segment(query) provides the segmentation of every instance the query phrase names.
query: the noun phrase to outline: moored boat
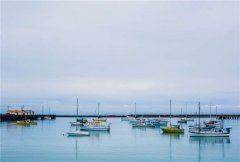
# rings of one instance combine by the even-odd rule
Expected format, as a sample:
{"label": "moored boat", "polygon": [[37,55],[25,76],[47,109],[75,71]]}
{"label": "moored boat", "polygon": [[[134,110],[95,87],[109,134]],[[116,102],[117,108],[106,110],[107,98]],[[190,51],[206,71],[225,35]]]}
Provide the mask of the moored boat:
{"label": "moored boat", "polygon": [[170,127],[162,128],[163,133],[184,133],[184,129],[182,127],[181,129],[179,125],[171,125]]}
{"label": "moored boat", "polygon": [[91,119],[95,122],[106,122],[108,120],[104,118],[101,118],[99,115],[99,113],[100,103],[98,103],[98,108],[97,106],[98,113],[98,117],[96,118]]}
{"label": "moored boat", "polygon": [[179,127],[181,126],[179,125],[172,125],[171,120],[171,99],[170,102],[170,126],[165,128],[162,128],[163,133],[184,133],[184,129]]}
{"label": "moored boat", "polygon": [[90,136],[90,133],[88,132],[77,130],[73,131],[67,132],[68,136]]}
{"label": "moored boat", "polygon": [[[231,128],[223,128],[223,121],[221,122],[212,121],[210,122],[204,122],[202,125],[200,122],[200,101],[199,103],[199,117],[198,126],[192,127],[194,128],[189,129],[190,137],[229,137]],[[221,126],[215,126],[213,125],[217,123],[221,123]],[[211,127],[207,124],[211,124],[212,125]]]}
{"label": "moored boat", "polygon": [[110,131],[110,125],[112,124],[104,124],[100,122],[101,123],[91,122],[93,123],[89,123],[82,125],[84,126],[80,126],[80,130],[97,131]]}
{"label": "moored boat", "polygon": [[37,122],[32,121],[29,119],[26,120],[18,121],[15,123],[18,125],[30,126],[31,125],[37,125]]}

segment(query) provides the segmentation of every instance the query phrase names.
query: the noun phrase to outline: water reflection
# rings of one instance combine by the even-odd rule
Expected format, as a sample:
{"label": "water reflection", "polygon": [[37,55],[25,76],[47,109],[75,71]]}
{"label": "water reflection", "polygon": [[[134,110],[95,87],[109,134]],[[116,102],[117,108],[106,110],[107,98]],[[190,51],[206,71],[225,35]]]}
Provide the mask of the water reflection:
{"label": "water reflection", "polygon": [[184,136],[184,134],[180,133],[162,133],[162,136],[167,137],[169,137],[171,139],[181,139],[179,138]]}
{"label": "water reflection", "polygon": [[202,157],[203,151],[207,148],[205,147],[209,147],[209,145],[213,145],[214,147],[216,144],[216,148],[219,148],[219,145],[221,145],[221,150],[219,154],[221,154],[222,159],[226,158],[225,157],[225,144],[229,144],[230,142],[230,138],[228,137],[193,137],[195,138],[190,138],[189,141],[190,144],[196,144],[198,147],[198,161],[200,162],[202,161]]}
{"label": "water reflection", "polygon": [[110,135],[110,131],[90,131],[89,130],[90,134],[91,137],[99,140],[101,137],[108,136]]}
{"label": "water reflection", "polygon": [[202,145],[217,144],[230,143],[230,138],[228,137],[193,137],[195,138],[190,138],[189,141],[190,144],[199,143]]}

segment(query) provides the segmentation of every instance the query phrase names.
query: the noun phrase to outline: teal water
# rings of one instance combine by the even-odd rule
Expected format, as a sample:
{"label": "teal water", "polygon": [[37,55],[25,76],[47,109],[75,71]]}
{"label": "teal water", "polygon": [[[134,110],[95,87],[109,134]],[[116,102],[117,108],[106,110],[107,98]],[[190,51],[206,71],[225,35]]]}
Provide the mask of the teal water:
{"label": "teal water", "polygon": [[105,132],[91,132],[91,136],[87,137],[68,137],[64,134],[70,130],[70,126],[69,121],[73,121],[75,118],[58,118],[55,120],[50,120],[38,121],[38,125],[29,127],[16,126],[15,123],[9,122],[0,123],[1,137],[1,162],[86,162],[108,162],[113,161],[118,162],[172,162],[170,161],[178,162],[236,162],[240,161],[240,120],[225,120],[225,125],[232,127],[231,137],[227,138],[190,138],[187,129],[187,125],[182,125],[185,129],[185,134],[181,135],[168,135],[162,134],[161,128],[132,128],[128,122],[123,121],[119,118],[111,118],[107,120],[112,123],[111,130],[109,133]]}

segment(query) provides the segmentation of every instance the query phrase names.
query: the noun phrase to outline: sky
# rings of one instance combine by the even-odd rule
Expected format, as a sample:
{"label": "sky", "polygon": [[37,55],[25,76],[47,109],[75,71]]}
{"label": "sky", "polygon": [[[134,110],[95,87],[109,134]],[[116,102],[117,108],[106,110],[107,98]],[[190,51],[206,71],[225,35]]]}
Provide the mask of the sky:
{"label": "sky", "polygon": [[194,112],[199,100],[207,107],[210,103],[225,108],[224,111],[240,111],[239,30],[239,1],[148,1],[136,2],[132,1],[120,2],[103,1],[99,2],[95,1],[86,2],[82,1],[63,2],[49,1],[6,1],[1,3],[1,107],[6,109],[6,105],[17,106],[25,104],[39,112],[43,104],[47,110],[49,106],[55,113],[74,113],[77,97],[83,113],[94,112],[97,102],[101,102],[102,113],[132,112],[134,101],[138,104],[139,112],[168,112],[169,99],[172,99],[175,107],[175,112],[179,112],[187,103],[192,110],[187,110]]}

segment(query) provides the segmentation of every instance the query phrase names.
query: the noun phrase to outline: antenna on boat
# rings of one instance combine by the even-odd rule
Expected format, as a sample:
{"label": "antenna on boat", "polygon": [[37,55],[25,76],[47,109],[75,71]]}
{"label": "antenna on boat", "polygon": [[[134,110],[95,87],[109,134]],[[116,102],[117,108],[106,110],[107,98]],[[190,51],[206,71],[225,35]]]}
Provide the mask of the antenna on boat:
{"label": "antenna on boat", "polygon": [[171,98],[170,100],[170,128],[171,126]]}

